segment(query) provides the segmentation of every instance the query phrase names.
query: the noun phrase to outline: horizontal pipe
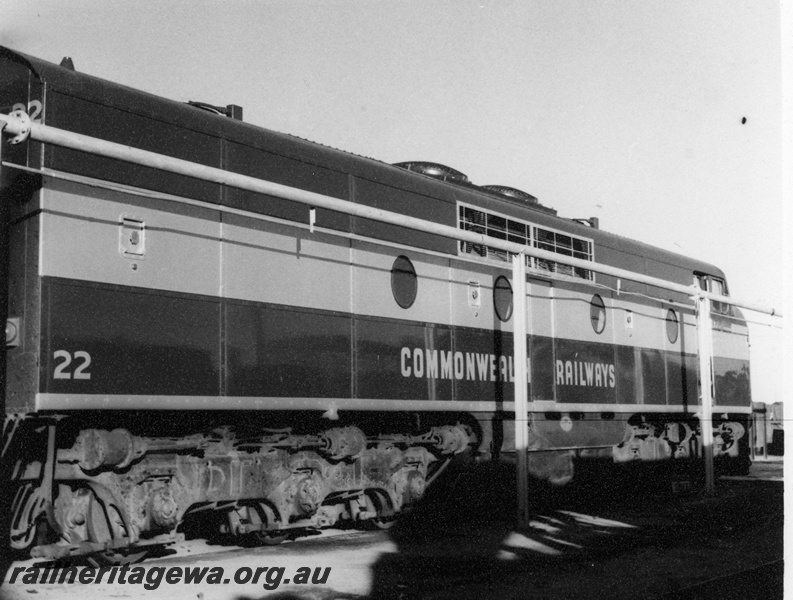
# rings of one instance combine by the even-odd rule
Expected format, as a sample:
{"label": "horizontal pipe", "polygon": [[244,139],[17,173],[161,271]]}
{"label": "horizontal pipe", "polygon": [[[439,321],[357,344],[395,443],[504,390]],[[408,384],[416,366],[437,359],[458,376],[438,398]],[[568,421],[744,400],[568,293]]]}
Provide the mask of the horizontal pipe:
{"label": "horizontal pipe", "polygon": [[[251,411],[303,410],[372,411],[397,412],[410,411],[504,413],[515,413],[514,402],[475,401],[379,399],[367,398],[335,398],[232,396],[125,395],[37,393],[35,401],[36,411],[89,410],[113,409],[118,410],[173,410],[177,411],[208,410]],[[657,405],[622,404],[560,403],[549,401],[531,401],[531,412],[536,414],[581,412],[589,414],[607,412],[619,414],[686,414],[693,418],[702,408],[697,404]],[[713,409],[713,414],[751,414],[751,408],[745,407],[715,405]]]}
{"label": "horizontal pipe", "polygon": [[25,133],[34,140],[195,178],[253,192],[277,197],[320,208],[429,233],[452,239],[495,248],[514,254],[523,253],[530,256],[685,294],[691,297],[706,297],[711,300],[774,316],[783,316],[775,309],[700,290],[696,285],[683,285],[614,267],[575,258],[437,223],[359,204],[344,200],[179,159],[59,129],[30,121],[16,114],[6,115],[0,114],[0,125],[5,135],[16,136],[15,143],[21,141],[17,138]]}

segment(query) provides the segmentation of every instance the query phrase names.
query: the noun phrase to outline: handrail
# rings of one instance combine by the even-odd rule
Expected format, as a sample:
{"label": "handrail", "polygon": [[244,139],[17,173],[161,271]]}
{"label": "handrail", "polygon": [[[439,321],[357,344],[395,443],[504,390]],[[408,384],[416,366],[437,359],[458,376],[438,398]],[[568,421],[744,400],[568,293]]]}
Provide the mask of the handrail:
{"label": "handrail", "polygon": [[313,208],[321,208],[471,243],[496,248],[514,254],[522,254],[684,294],[693,298],[704,298],[781,318],[781,313],[772,308],[705,291],[694,285],[684,285],[626,270],[551,252],[528,246],[393,212],[354,203],[349,201],[199,164],[56,128],[31,121],[23,111],[14,111],[9,115],[0,114],[0,128],[6,136],[13,136],[10,143],[20,143],[29,137],[38,141],[136,164],[301,203]]}

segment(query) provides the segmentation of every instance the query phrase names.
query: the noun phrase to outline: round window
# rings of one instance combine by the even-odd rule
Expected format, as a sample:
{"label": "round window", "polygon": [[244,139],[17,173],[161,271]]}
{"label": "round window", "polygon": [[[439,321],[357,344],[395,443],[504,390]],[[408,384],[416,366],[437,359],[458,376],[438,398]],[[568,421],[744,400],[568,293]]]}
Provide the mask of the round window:
{"label": "round window", "polygon": [[499,276],[496,280],[494,285],[493,296],[494,307],[498,319],[504,322],[508,321],[512,315],[513,307],[513,292],[510,284],[507,278],[503,276]]}
{"label": "round window", "polygon": [[667,313],[666,322],[666,329],[668,338],[670,342],[674,344],[678,340],[679,332],[679,323],[678,318],[675,311],[670,308]]}
{"label": "round window", "polygon": [[599,334],[604,331],[606,324],[606,311],[604,302],[600,295],[595,294],[592,298],[590,304],[590,317],[592,326],[595,332]]}
{"label": "round window", "polygon": [[417,275],[412,263],[406,256],[399,256],[394,262],[391,271],[391,282],[392,292],[395,300],[400,307],[406,309],[412,306],[415,301],[417,294]]}

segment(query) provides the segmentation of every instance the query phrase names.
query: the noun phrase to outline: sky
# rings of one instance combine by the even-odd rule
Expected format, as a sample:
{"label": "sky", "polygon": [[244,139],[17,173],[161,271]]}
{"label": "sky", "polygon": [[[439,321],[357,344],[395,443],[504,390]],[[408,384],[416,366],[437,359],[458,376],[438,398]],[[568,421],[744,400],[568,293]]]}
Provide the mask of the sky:
{"label": "sky", "polygon": [[[601,229],[715,264],[725,272],[733,297],[784,310],[783,273],[792,248],[784,242],[783,204],[782,35],[779,3],[771,0],[477,0],[296,0],[220,1],[0,0],[0,44],[56,63],[70,55],[77,70],[173,99],[242,105],[247,122],[390,163],[412,160],[439,162],[463,172],[476,184],[502,184],[525,190],[566,217],[599,217]],[[768,402],[785,401],[782,385],[784,320],[750,316],[753,400]]]}

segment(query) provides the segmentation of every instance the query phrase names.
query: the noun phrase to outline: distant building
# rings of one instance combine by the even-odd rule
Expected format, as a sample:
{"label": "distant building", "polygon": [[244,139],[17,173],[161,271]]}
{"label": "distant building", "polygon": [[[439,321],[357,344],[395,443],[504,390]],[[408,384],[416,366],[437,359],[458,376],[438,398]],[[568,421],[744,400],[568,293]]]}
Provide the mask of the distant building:
{"label": "distant building", "polygon": [[783,404],[779,402],[768,405],[762,402],[752,402],[753,418],[752,422],[753,430],[750,438],[753,445],[752,449],[755,456],[765,456],[769,455],[780,456],[784,454]]}

